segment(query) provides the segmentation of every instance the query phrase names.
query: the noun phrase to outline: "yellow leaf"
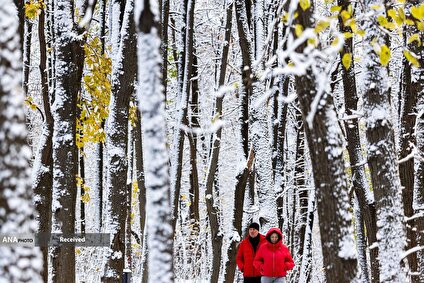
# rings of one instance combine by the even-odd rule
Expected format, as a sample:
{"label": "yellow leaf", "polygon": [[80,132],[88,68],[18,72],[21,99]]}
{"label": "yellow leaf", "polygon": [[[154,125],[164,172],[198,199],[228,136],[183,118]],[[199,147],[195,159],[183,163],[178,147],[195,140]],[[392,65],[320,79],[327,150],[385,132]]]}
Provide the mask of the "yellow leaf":
{"label": "yellow leaf", "polygon": [[337,37],[332,41],[331,46],[335,46],[338,45],[339,41],[339,37]]}
{"label": "yellow leaf", "polygon": [[412,35],[408,38],[407,43],[408,44],[412,43],[416,41],[417,41],[417,45],[420,46],[421,44],[420,35],[417,33],[416,33]]}
{"label": "yellow leaf", "polygon": [[331,12],[340,12],[342,8],[341,6],[332,6],[330,9]]}
{"label": "yellow leaf", "polygon": [[381,5],[371,5],[371,7],[370,5],[371,9],[376,10],[378,10],[384,7]]}
{"label": "yellow leaf", "polygon": [[398,3],[403,4],[405,3],[405,0],[397,0]]}
{"label": "yellow leaf", "polygon": [[85,194],[81,197],[81,201],[85,203],[88,203],[90,200],[91,199],[89,194],[87,193],[83,193]]}
{"label": "yellow leaf", "polygon": [[31,1],[31,2],[25,4],[25,14],[28,19],[35,19],[40,14],[42,7],[42,2],[35,1]]}
{"label": "yellow leaf", "polygon": [[343,34],[346,40],[347,39],[352,38],[353,37],[353,33],[349,32],[344,32]]}
{"label": "yellow leaf", "polygon": [[352,55],[351,53],[348,53],[344,54],[342,59],[342,63],[346,70],[348,70],[350,68],[352,61]]}
{"label": "yellow leaf", "polygon": [[306,10],[310,7],[311,3],[310,5],[310,0],[300,0],[299,3],[299,4],[302,9],[303,10],[305,11]]}
{"label": "yellow leaf", "polygon": [[411,7],[410,11],[413,17],[421,21],[424,17],[424,4],[422,4],[418,7],[415,6]]}
{"label": "yellow leaf", "polygon": [[388,22],[388,20],[382,15],[378,16],[377,19],[378,22],[381,26],[385,26]]}
{"label": "yellow leaf", "polygon": [[299,24],[296,24],[295,27],[295,33],[297,37],[300,37],[301,33],[302,35],[303,30],[303,26]]}
{"label": "yellow leaf", "polygon": [[420,64],[418,60],[415,55],[407,50],[403,50],[405,51],[403,52],[406,59],[413,65],[418,68],[419,66],[420,68]]}
{"label": "yellow leaf", "polygon": [[365,36],[366,32],[363,30],[359,30],[355,33],[358,35],[362,37]]}
{"label": "yellow leaf", "polygon": [[391,51],[390,50],[386,45],[382,45],[380,49],[379,55],[380,61],[380,62],[383,66],[387,66],[388,62],[389,63],[391,55]]}
{"label": "yellow leaf", "polygon": [[347,20],[351,18],[351,13],[350,15],[347,11],[343,10],[341,13],[341,15],[343,23],[345,23]]}
{"label": "yellow leaf", "polygon": [[78,247],[77,249],[76,247],[75,252],[77,255],[81,254],[81,251]]}
{"label": "yellow leaf", "polygon": [[315,38],[309,38],[307,41],[308,44],[314,46],[315,48],[318,44]]}
{"label": "yellow leaf", "polygon": [[329,22],[324,20],[320,20],[316,25],[315,29],[313,30],[317,33],[318,33],[324,30],[328,27],[329,27],[330,23]]}
{"label": "yellow leaf", "polygon": [[422,22],[417,22],[417,29],[421,31],[424,31],[424,23]]}

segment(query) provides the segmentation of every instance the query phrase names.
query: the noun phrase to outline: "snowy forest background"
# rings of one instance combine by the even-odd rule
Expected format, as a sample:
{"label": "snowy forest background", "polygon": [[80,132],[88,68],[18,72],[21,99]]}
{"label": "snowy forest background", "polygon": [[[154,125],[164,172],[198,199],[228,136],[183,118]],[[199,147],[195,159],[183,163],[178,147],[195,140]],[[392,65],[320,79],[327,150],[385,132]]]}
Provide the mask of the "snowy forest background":
{"label": "snowy forest background", "polygon": [[288,275],[286,282],[424,282],[424,50],[424,5],[418,0],[278,0],[158,0],[30,0],[0,0],[0,234],[73,233],[111,233],[110,247],[77,247],[61,246],[41,247],[0,245],[0,282],[120,282],[124,271],[130,271],[132,282],[243,282],[235,263],[237,247],[251,221],[260,222],[263,234],[271,227],[280,227],[297,266]]}

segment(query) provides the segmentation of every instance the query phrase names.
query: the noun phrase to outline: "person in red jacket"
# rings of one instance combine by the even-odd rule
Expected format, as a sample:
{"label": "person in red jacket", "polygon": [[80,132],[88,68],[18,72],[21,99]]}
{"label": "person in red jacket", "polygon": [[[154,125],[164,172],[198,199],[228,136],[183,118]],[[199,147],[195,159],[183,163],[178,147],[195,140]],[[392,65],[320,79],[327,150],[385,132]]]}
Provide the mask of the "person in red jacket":
{"label": "person in red jacket", "polygon": [[259,247],[266,242],[265,236],[259,233],[259,224],[254,222],[249,225],[249,235],[240,243],[236,259],[236,262],[240,271],[243,272],[244,279],[244,283],[261,283],[261,275],[259,270],[255,269],[253,265],[253,259],[254,261],[256,251],[258,251]]}
{"label": "person in red jacket", "polygon": [[295,265],[289,250],[286,245],[283,244],[282,241],[283,236],[279,228],[271,228],[268,232],[265,237],[267,242],[261,246],[256,254],[254,261],[254,267],[260,271],[262,276],[261,283],[285,283],[285,277],[288,271],[294,268]]}

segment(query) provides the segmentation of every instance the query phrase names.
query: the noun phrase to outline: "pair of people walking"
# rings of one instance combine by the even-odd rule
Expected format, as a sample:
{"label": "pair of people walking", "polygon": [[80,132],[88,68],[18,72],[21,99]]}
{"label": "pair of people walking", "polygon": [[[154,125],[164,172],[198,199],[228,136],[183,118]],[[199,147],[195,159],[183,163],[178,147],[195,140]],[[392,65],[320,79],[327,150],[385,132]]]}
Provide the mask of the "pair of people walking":
{"label": "pair of people walking", "polygon": [[249,235],[240,243],[236,260],[239,270],[243,273],[244,279],[244,283],[284,283],[287,271],[293,269],[295,265],[289,250],[282,242],[283,236],[279,228],[271,228],[265,236],[259,233],[259,224],[254,222],[249,225]]}

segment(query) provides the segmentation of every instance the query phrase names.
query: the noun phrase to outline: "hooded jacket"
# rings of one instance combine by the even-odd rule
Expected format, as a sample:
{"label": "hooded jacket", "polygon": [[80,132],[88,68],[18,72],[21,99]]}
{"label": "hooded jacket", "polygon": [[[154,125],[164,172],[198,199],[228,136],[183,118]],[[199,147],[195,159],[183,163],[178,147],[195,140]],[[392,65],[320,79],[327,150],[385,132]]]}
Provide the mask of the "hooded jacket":
{"label": "hooded jacket", "polygon": [[[249,236],[247,236],[240,244],[237,254],[236,260],[239,270],[243,272],[244,277],[261,277],[259,270],[255,269],[253,265],[253,261],[255,257],[255,253],[254,249],[252,245],[249,240]],[[258,245],[255,251],[257,252],[261,246],[266,243],[265,236],[259,233],[257,237],[260,237]]]}
{"label": "hooded jacket", "polygon": [[[266,242],[261,246],[256,254],[254,261],[254,267],[261,272],[261,275],[271,277],[282,277],[286,276],[288,270],[293,269],[295,265],[289,250],[282,242],[283,237],[280,229],[276,228],[271,228],[266,235]],[[273,244],[272,245],[270,237],[272,233],[277,233],[279,237],[277,243]]]}

